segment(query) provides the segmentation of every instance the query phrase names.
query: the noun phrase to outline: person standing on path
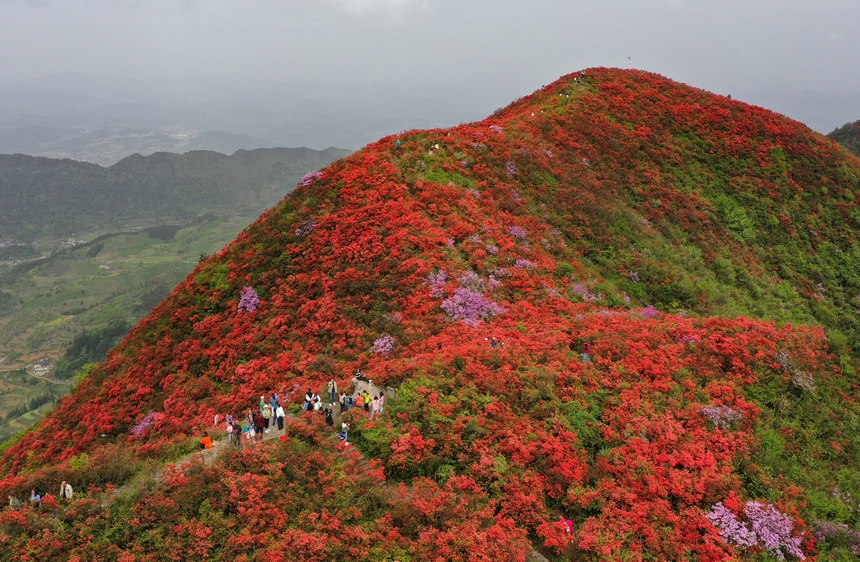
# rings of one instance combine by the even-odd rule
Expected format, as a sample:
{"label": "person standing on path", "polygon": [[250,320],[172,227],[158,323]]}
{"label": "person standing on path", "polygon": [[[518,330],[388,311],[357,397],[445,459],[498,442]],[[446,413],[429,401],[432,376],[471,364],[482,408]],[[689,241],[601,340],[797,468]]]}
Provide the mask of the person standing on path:
{"label": "person standing on path", "polygon": [[[279,398],[277,394],[273,394],[269,402],[273,415],[276,411],[279,403]],[[273,426],[274,424],[274,419],[273,421]]]}
{"label": "person standing on path", "polygon": [[345,445],[348,444],[348,434],[350,429],[350,425],[345,419],[342,423],[341,433],[339,436],[344,442]]}
{"label": "person standing on path", "polygon": [[72,486],[65,481],[61,482],[59,498],[64,501],[70,500],[73,495],[73,491]]}
{"label": "person standing on path", "polygon": [[378,413],[381,415],[384,411],[385,397],[384,393],[383,393],[379,395]]}
{"label": "person standing on path", "polygon": [[379,398],[375,396],[372,400],[371,405],[370,420],[373,420],[376,415],[379,414]]}
{"label": "person standing on path", "polygon": [[371,401],[371,397],[367,390],[363,390],[362,395],[363,403],[365,412],[368,413],[370,412]]}
{"label": "person standing on path", "polygon": [[270,424],[273,413],[271,408],[267,403],[264,407],[262,415],[263,415],[265,428],[264,427],[264,432],[268,434],[269,430]]}
{"label": "person standing on path", "polygon": [[265,425],[266,421],[262,414],[262,413],[257,412],[254,417],[254,426],[257,440],[262,442],[263,438],[263,433],[265,429]]}
{"label": "person standing on path", "polygon": [[260,397],[260,402],[259,407],[260,413],[262,413],[266,405],[265,397],[263,396]]}
{"label": "person standing on path", "polygon": [[250,431],[250,428],[247,426],[241,426],[237,421],[234,425],[234,433],[236,441],[236,447],[238,451],[241,451],[242,445],[243,434]]}
{"label": "person standing on path", "polygon": [[336,381],[332,379],[328,383],[327,387],[328,393],[328,403],[333,404],[336,400],[337,396],[338,388]]}
{"label": "person standing on path", "polygon": [[283,432],[284,428],[284,424],[285,412],[282,405],[278,404],[276,411],[276,415],[278,430]]}
{"label": "person standing on path", "polygon": [[333,411],[329,408],[325,410],[325,419],[326,423],[329,427],[333,427],[334,423],[332,412]]}

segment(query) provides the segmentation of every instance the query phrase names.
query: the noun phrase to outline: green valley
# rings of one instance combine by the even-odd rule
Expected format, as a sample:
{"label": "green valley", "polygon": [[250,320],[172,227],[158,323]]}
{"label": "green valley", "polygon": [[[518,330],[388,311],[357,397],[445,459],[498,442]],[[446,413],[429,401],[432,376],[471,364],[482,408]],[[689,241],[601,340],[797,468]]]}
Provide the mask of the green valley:
{"label": "green valley", "polygon": [[[0,205],[0,231],[19,238],[0,240],[0,441],[32,424],[72,387],[74,374],[87,363],[100,361],[131,327],[174,289],[202,258],[218,251],[264,210],[292,190],[304,174],[325,165],[348,150],[265,149],[228,156],[213,153],[159,154],[148,157],[133,156],[106,170],[93,165],[20,156],[0,156],[0,201],[17,190],[27,201],[16,209]],[[121,171],[125,174],[124,182],[111,197],[93,199],[87,211],[75,195],[68,204],[51,191],[59,188],[82,196]],[[169,194],[178,203],[172,216],[155,212],[159,206],[139,203],[149,189]],[[70,184],[63,184],[83,165],[90,175]],[[37,201],[64,201],[43,214]],[[214,185],[210,197],[189,192],[206,185]],[[28,174],[20,174],[22,161],[30,167]],[[117,200],[126,200],[121,209],[116,206]],[[56,223],[56,217],[75,217]],[[111,221],[93,219],[112,215]],[[62,230],[60,223],[77,230]]]}

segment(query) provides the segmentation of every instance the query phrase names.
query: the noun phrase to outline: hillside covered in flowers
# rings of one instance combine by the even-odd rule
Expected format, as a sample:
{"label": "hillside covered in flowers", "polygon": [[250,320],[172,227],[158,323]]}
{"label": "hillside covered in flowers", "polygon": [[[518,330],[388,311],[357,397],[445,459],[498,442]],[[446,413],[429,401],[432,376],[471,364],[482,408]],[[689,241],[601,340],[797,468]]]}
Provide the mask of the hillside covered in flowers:
{"label": "hillside covered in flowers", "polygon": [[[0,512],[0,554],[9,559],[136,560],[523,560],[534,549],[550,560],[851,560],[860,552],[860,420],[857,367],[860,342],[860,259],[858,195],[860,162],[831,140],[779,115],[643,72],[595,68],[564,77],[477,123],[387,137],[313,174],[221,252],[205,261],[37,426],[7,447],[0,462],[2,492],[27,498],[32,488],[52,491],[68,480],[78,492],[69,503]],[[274,392],[290,404],[285,437],[182,468],[171,465],[156,479],[151,471],[190,452],[218,413],[246,411]],[[397,394],[374,420],[355,410],[346,448],[316,414],[299,410],[306,388],[320,393],[331,378],[346,390],[356,369]]]}

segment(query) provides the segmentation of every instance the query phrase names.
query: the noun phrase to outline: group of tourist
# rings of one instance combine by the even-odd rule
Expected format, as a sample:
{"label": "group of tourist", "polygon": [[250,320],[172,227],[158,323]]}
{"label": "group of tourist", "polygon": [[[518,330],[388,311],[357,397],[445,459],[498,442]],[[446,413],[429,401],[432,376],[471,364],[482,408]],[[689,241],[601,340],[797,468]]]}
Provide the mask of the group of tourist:
{"label": "group of tourist", "polygon": [[[275,429],[282,432],[284,428],[285,409],[278,394],[274,394],[267,400],[265,395],[260,397],[259,407],[248,409],[244,418],[240,421],[231,413],[224,416],[229,444],[241,450],[243,440],[263,441],[265,435]],[[319,412],[325,415],[326,424],[330,427],[334,427],[334,407],[339,406],[341,415],[354,408],[361,408],[370,415],[371,420],[383,414],[385,403],[385,397],[383,393],[374,396],[366,389],[351,395],[344,391],[339,392],[337,381],[331,380],[326,385],[326,402],[311,389],[307,390],[301,408],[304,412]],[[338,437],[346,443],[350,426],[347,420],[343,420]],[[199,445],[202,450],[212,448],[212,438],[205,432]],[[373,383],[357,370],[356,379],[364,382]],[[216,416],[216,425],[220,424],[222,416]]]}
{"label": "group of tourist", "polygon": [[[62,481],[58,496],[48,493],[43,496],[37,489],[31,490],[31,495],[28,503],[35,509],[41,509],[44,501],[46,507],[55,506],[57,498],[64,502],[72,499],[73,493],[73,487],[65,481]],[[25,505],[20,499],[10,494],[8,497],[10,508],[14,511],[20,510]]]}

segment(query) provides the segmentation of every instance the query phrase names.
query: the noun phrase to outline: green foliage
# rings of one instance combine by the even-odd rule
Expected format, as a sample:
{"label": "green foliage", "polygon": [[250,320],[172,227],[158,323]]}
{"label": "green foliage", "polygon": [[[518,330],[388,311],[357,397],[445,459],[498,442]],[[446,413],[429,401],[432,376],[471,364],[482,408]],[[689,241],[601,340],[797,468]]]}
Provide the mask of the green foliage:
{"label": "green foliage", "polygon": [[76,470],[86,470],[89,460],[89,455],[86,453],[82,453],[73,457],[69,461],[69,463],[72,468]]}

